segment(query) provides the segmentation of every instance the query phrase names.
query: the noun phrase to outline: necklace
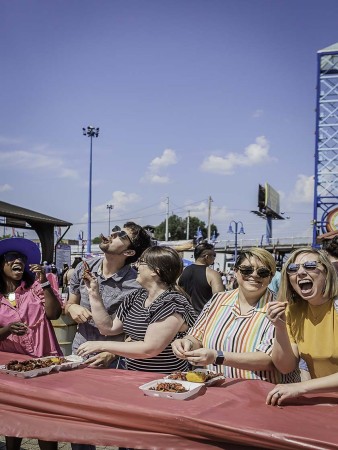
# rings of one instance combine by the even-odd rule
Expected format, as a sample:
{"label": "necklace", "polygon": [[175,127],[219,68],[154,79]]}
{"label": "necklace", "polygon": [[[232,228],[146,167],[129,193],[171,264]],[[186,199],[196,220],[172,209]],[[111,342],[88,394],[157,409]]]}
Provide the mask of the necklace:
{"label": "necklace", "polygon": [[16,296],[15,292],[11,292],[5,295],[5,296],[14,308],[16,305]]}

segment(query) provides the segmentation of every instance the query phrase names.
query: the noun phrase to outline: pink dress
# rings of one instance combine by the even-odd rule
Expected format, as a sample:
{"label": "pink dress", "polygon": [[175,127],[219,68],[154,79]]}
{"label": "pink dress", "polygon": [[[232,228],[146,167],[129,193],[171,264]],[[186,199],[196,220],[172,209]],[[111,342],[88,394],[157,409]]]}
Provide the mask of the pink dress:
{"label": "pink dress", "polygon": [[[22,336],[11,334],[3,340],[0,340],[0,351],[24,354],[34,357],[40,357],[52,355],[58,355],[62,356],[62,352],[56,338],[54,330],[50,321],[46,316],[44,304],[45,302],[43,290],[39,282],[35,281],[31,287],[27,289],[24,288],[24,282],[16,289],[15,293],[16,307],[12,306],[9,300],[0,293],[0,328],[14,322],[22,322],[28,325],[28,332]],[[57,291],[53,290],[62,306],[62,301]]]}

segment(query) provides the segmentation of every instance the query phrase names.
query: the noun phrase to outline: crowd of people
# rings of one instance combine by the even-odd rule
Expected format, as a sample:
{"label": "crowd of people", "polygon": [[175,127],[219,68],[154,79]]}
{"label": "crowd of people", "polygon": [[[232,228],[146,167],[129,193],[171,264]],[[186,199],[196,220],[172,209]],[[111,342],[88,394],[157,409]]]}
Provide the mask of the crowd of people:
{"label": "crowd of people", "polygon": [[[122,229],[114,227],[109,237],[101,236],[100,248],[104,256],[77,262],[72,269],[65,267],[62,278],[69,295],[65,310],[78,325],[72,351],[85,358],[88,365],[112,370],[116,368],[128,370],[167,373],[201,367],[223,373],[227,378],[258,379],[274,384],[265,400],[267,404],[280,406],[303,394],[336,391],[338,386],[338,280],[337,276],[338,246],[338,234],[319,249],[305,247],[294,251],[276,277],[276,264],[272,254],[262,248],[252,248],[239,254],[233,268],[235,288],[227,290],[220,273],[212,268],[216,254],[212,244],[204,243],[197,245],[194,252],[195,263],[184,269],[179,254],[170,247],[151,245],[150,237],[142,227],[132,222],[127,222]],[[61,298],[51,279],[52,273],[40,264],[40,253],[37,246],[27,239],[16,238],[0,240],[0,351],[15,352],[37,357],[61,353],[50,320],[61,315]],[[16,450],[21,446],[18,438],[6,437],[7,450]],[[56,443],[40,442],[42,450],[54,449]],[[79,444],[72,444],[74,449],[89,447]]]}

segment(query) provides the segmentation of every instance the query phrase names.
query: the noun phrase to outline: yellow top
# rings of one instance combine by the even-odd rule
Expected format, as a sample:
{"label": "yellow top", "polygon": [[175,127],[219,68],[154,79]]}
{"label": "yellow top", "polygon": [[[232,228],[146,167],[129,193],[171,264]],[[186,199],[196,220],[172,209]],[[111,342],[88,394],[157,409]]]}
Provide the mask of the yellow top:
{"label": "yellow top", "polygon": [[300,357],[305,360],[312,378],[320,378],[338,372],[338,298],[318,306],[312,306],[308,302],[301,300],[289,305],[287,311],[287,325],[290,341],[297,344]]}

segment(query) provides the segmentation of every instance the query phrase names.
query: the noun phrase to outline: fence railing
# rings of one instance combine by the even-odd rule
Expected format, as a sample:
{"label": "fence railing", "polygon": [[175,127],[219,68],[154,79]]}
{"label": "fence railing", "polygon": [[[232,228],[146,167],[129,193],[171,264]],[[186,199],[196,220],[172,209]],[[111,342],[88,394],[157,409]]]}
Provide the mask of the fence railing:
{"label": "fence railing", "polygon": [[[312,237],[308,236],[303,237],[294,237],[274,238],[270,239],[268,243],[265,239],[237,239],[237,248],[248,247],[265,247],[288,246],[311,246],[312,242]],[[235,239],[228,239],[226,240],[220,240],[216,245],[217,248],[235,248]]]}

